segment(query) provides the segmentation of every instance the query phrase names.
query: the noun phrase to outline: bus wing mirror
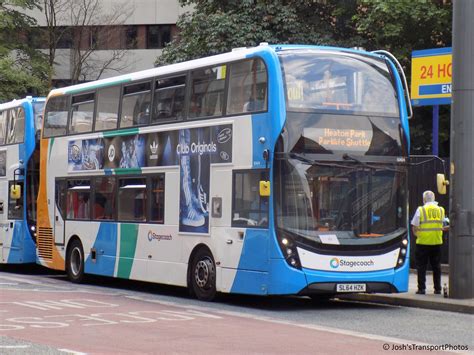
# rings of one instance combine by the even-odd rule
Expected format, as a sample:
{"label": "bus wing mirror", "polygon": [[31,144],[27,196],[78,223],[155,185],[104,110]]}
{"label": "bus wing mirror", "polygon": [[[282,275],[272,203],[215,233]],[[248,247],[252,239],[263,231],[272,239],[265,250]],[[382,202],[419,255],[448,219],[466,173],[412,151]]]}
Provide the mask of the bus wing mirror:
{"label": "bus wing mirror", "polygon": [[266,197],[270,196],[271,189],[270,186],[270,181],[260,181],[259,184],[259,188],[260,196],[262,197]]}
{"label": "bus wing mirror", "polygon": [[15,185],[11,185],[10,190],[10,198],[13,200],[19,200],[21,197],[21,187],[20,185],[14,184]]}
{"label": "bus wing mirror", "polygon": [[447,190],[447,186],[449,185],[449,181],[445,179],[445,178],[444,174],[437,174],[437,189],[439,194],[444,195],[446,194]]}

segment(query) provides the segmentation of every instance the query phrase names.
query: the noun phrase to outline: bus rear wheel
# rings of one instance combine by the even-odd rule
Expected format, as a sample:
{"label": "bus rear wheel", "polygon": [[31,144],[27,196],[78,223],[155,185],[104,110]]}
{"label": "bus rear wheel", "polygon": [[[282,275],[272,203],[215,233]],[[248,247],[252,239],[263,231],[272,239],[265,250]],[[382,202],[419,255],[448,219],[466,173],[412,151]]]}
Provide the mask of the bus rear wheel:
{"label": "bus rear wheel", "polygon": [[192,293],[199,299],[205,301],[212,301],[216,295],[216,269],[214,260],[210,252],[205,249],[199,249],[193,259],[191,273],[191,283]]}
{"label": "bus rear wheel", "polygon": [[81,283],[84,278],[84,254],[82,245],[79,240],[76,239],[71,242],[70,248],[69,246],[66,259],[66,268],[68,277],[72,282],[77,283]]}

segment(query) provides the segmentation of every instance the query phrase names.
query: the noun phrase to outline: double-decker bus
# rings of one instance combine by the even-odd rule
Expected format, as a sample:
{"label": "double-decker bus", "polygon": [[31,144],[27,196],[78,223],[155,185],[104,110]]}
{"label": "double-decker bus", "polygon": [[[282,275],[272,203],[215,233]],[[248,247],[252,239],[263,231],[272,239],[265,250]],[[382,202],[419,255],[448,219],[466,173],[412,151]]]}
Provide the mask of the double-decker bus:
{"label": "double-decker bus", "polygon": [[0,264],[35,263],[36,259],[36,201],[39,184],[39,143],[39,132],[41,128],[41,120],[45,99],[28,97],[23,99],[0,104]]}
{"label": "double-decker bus", "polygon": [[405,292],[408,285],[407,155],[409,142],[406,81],[390,55],[338,48],[310,46],[270,46],[264,44],[260,46],[69,87],[53,90],[47,99],[41,144],[41,173],[38,206],[38,252],[41,265],[67,272],[71,281],[80,282],[85,273],[183,286],[199,299],[211,300],[217,292],[263,295],[333,295],[350,292]]}

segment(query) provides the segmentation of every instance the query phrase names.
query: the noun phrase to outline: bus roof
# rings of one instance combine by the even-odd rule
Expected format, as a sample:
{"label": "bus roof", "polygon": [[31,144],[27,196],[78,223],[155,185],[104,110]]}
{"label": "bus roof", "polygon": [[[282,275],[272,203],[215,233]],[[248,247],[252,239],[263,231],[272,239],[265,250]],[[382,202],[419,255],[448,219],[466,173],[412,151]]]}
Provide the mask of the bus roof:
{"label": "bus roof", "polygon": [[150,69],[99,80],[89,82],[61,88],[54,89],[49,93],[48,97],[63,95],[68,94],[73,94],[108,86],[136,81],[157,76],[164,76],[186,71],[195,68],[206,67],[220,64],[224,62],[234,61],[246,58],[251,57],[260,52],[270,51],[275,53],[281,50],[302,49],[309,49],[334,52],[348,52],[354,54],[365,55],[369,55],[379,59],[383,56],[360,50],[325,46],[303,45],[269,45],[264,43],[256,47],[242,48],[237,48],[230,52],[201,58],[169,65],[157,67]]}
{"label": "bus roof", "polygon": [[3,110],[17,107],[21,106],[24,102],[32,102],[30,103],[39,102],[44,102],[46,98],[42,97],[35,97],[27,96],[26,98],[20,99],[15,99],[11,101],[4,103],[0,104],[0,110]]}

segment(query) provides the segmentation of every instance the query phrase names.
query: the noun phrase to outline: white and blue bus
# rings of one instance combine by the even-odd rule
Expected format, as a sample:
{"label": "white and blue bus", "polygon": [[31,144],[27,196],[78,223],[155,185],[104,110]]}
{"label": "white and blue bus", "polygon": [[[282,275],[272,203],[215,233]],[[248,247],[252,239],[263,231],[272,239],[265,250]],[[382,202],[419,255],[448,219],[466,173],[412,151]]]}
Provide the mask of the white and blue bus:
{"label": "white and blue bus", "polygon": [[39,134],[41,127],[41,120],[45,99],[28,97],[23,99],[0,104],[0,264],[36,263],[36,247],[35,243],[36,233],[36,201],[39,185]]}
{"label": "white and blue bus", "polygon": [[67,272],[71,281],[80,282],[86,273],[188,287],[198,299],[211,300],[217,292],[263,295],[333,295],[351,292],[405,292],[408,286],[407,154],[409,142],[406,83],[401,69],[389,54],[315,46],[271,46],[265,45],[69,87],[53,90],[47,99],[41,143],[40,188],[38,202],[38,254],[41,265]]}

